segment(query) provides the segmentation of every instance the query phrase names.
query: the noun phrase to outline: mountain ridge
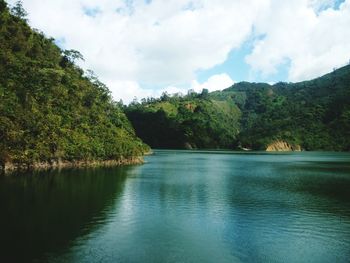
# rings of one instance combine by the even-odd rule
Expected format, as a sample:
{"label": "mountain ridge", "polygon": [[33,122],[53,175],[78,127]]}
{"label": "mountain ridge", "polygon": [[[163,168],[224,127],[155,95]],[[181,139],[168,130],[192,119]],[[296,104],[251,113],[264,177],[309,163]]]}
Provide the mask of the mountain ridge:
{"label": "mountain ridge", "polygon": [[[317,150],[348,151],[350,147],[350,65],[347,65],[322,76],[311,80],[294,83],[279,82],[275,84],[239,82],[221,91],[216,91],[209,93],[206,89],[199,94],[192,92],[182,97],[177,95],[171,96],[165,94],[159,99],[151,98],[140,103],[131,103],[126,109],[126,113],[139,136],[153,147],[166,148],[190,148],[212,148],[239,149],[243,148],[259,150],[266,150],[269,145],[276,141],[283,141],[291,145],[298,145],[304,150]],[[158,134],[157,130],[152,132],[147,126],[147,121],[157,114],[164,116],[162,121],[153,121],[151,126],[162,130],[161,136],[165,143],[153,140]],[[219,103],[232,110],[218,118],[220,107],[216,109],[213,105]],[[184,117],[184,105],[193,104],[192,112],[187,112]],[[213,121],[220,126],[225,123],[221,130],[206,124]],[[167,144],[169,136],[176,137],[178,141],[174,144]],[[168,111],[169,106],[181,113],[172,116]],[[200,127],[195,127],[189,123],[198,121]],[[223,133],[226,137],[226,141],[218,139]],[[227,126],[231,126],[231,132],[229,132]],[[167,107],[162,106],[167,103]],[[234,117],[234,121],[230,118]]]}

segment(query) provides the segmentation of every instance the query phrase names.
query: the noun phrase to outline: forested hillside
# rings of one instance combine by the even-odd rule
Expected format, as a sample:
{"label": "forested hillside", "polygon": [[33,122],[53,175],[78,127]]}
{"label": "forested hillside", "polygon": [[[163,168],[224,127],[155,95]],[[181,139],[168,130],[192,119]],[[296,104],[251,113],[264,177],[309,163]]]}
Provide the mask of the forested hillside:
{"label": "forested hillside", "polygon": [[190,145],[197,148],[245,148],[259,150],[265,150],[272,142],[281,141],[300,147],[305,150],[317,150],[346,151],[350,150],[350,66],[346,66],[314,80],[297,83],[278,83],[274,85],[263,83],[252,83],[244,82],[238,83],[227,89],[210,93],[204,90],[201,94],[192,93],[183,97],[175,96],[163,96],[159,99],[151,99],[145,100],[140,104],[134,103],[127,107],[127,114],[135,128],[138,135],[153,147],[168,148],[184,148]]}
{"label": "forested hillside", "polygon": [[54,39],[46,37],[43,33],[30,28],[27,23],[25,10],[19,4],[10,9],[4,1],[0,0],[0,171],[6,167],[30,167],[39,164],[48,164],[115,161],[121,164],[141,155],[150,149],[138,137],[153,148],[246,149],[264,150],[272,143],[278,141],[286,142],[291,145],[297,145],[306,150],[325,150],[346,151],[350,150],[350,66],[346,66],[314,80],[297,83],[280,83],[274,84],[240,82],[225,90],[210,93],[206,90],[200,93],[190,92],[185,96],[164,94],[160,99],[150,98],[124,106],[114,102],[107,87],[91,72],[84,72],[75,62],[83,58],[79,52],[74,50],[62,50],[54,43]]}
{"label": "forested hillside", "polygon": [[54,43],[54,39],[48,38],[42,33],[29,27],[25,18],[25,12],[20,4],[10,10],[4,1],[0,0],[0,166],[3,170],[6,164],[13,166],[31,166],[37,163],[49,163],[87,161],[102,161],[113,160],[121,163],[143,154],[147,147],[141,140],[137,138],[131,125],[120,106],[112,100],[108,88],[95,77],[93,73],[85,73],[75,64],[75,60],[83,58],[79,52],[73,50],[63,51]]}
{"label": "forested hillside", "polygon": [[135,103],[130,104],[126,109],[126,113],[138,134],[146,143],[156,148],[234,148],[239,130],[239,119],[241,114],[239,108],[231,101],[222,101],[209,99],[209,94],[203,93],[198,95],[193,93],[185,97],[181,97],[175,96],[171,97],[164,95],[158,100],[145,101],[141,104]]}

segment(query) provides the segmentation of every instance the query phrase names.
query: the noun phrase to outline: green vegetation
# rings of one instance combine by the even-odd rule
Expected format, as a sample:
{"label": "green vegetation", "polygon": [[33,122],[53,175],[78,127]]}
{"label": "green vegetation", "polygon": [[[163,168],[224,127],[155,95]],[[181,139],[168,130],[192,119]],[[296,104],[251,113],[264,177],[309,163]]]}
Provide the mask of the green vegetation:
{"label": "green vegetation", "polygon": [[201,94],[191,93],[185,97],[177,96],[176,95],[171,97],[165,94],[158,100],[155,99],[143,100],[141,104],[137,103],[133,103],[126,107],[126,113],[138,134],[145,142],[153,147],[158,148],[231,148],[235,146],[236,138],[238,134],[238,121],[240,117],[240,112],[237,106],[233,102],[227,101],[212,100],[207,98],[207,94],[205,91]]}
{"label": "green vegetation", "polygon": [[235,85],[223,92],[227,97],[229,93],[234,96],[236,93],[241,94],[246,97],[241,108],[243,115],[241,122],[242,126],[239,138],[242,145],[256,149],[265,149],[266,145],[277,139],[283,140],[293,144],[299,144],[304,150],[317,150],[346,151],[350,150],[350,66],[346,66],[322,77],[310,81],[306,81],[298,83],[278,83],[272,86],[261,84],[251,85],[243,83]]}
{"label": "green vegetation", "polygon": [[192,147],[203,148],[246,148],[258,150],[265,150],[268,145],[278,139],[294,145],[300,145],[303,150],[319,150],[346,151],[350,150],[350,65],[314,80],[297,83],[280,83],[274,84],[240,82],[225,90],[209,93],[205,90],[200,94],[192,93],[182,97],[177,95],[173,96],[164,95],[159,99],[153,99],[143,100],[141,104],[133,103],[126,108],[126,112],[136,130],[137,135],[153,147],[166,148],[183,148],[189,143]]}
{"label": "green vegetation", "polygon": [[133,102],[128,107],[114,102],[107,87],[96,78],[92,71],[85,72],[74,63],[84,57],[76,50],[62,50],[54,43],[54,39],[48,38],[42,33],[29,27],[26,20],[26,13],[19,1],[10,11],[4,1],[0,0],[0,168],[4,168],[6,163],[23,166],[29,166],[35,163],[46,163],[61,162],[123,160],[141,155],[150,149],[137,136],[154,148],[188,148],[233,149],[246,148],[262,150],[276,140],[284,141],[294,145],[299,145],[306,150],[332,150],[339,151],[350,150],[350,66],[346,66],[314,80],[297,83],[279,83],[273,84],[240,82],[225,90],[209,93],[207,89],[198,94],[192,91],[185,96],[164,94],[160,99],[151,98],[143,99],[141,103]]}
{"label": "green vegetation", "polygon": [[137,138],[131,125],[120,106],[111,99],[110,93],[106,86],[97,79],[92,72],[85,73],[74,62],[82,57],[79,52],[72,50],[64,51],[54,44],[54,39],[45,37],[43,33],[31,29],[27,24],[25,17],[26,13],[21,6],[20,2],[10,10],[4,1],[0,0],[0,167],[4,168],[5,163],[28,165],[38,162],[77,161],[88,161],[121,160],[141,155],[149,148]]}

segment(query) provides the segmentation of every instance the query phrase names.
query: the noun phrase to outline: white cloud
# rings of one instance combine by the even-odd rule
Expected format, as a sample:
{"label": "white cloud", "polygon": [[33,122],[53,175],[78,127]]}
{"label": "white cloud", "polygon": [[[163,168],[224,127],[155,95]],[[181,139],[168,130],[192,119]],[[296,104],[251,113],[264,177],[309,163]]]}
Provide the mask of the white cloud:
{"label": "white cloud", "polygon": [[201,92],[204,89],[208,89],[210,92],[218,90],[222,90],[231,86],[235,83],[234,82],[227,74],[217,74],[219,75],[214,75],[209,78],[206,82],[202,83],[198,83],[198,81],[193,79],[192,83],[191,88],[197,92]]}
{"label": "white cloud", "polygon": [[198,93],[202,92],[203,89],[208,89],[209,92],[220,90],[222,90],[226,88],[228,88],[234,84],[234,81],[227,74],[224,73],[211,76],[208,80],[202,83],[200,83],[196,80],[192,80],[191,84],[189,89],[187,88],[181,88],[174,86],[169,86],[154,93],[154,96],[159,97],[163,92],[167,92],[169,94],[173,94],[177,93],[185,95],[190,90],[192,90]]}
{"label": "white cloud", "polygon": [[[256,42],[252,53],[246,59],[253,69],[266,75],[276,73],[278,66],[288,61],[290,62],[289,77],[289,81],[299,81],[313,78],[329,72],[335,67],[343,66],[350,59],[350,1],[348,0],[339,6],[339,10],[328,8],[319,11],[319,6],[332,6],[334,1],[311,1],[311,6],[307,0],[295,0],[287,3],[274,1],[271,2],[271,7],[256,23],[256,34],[266,35],[265,37]],[[318,3],[317,10],[313,9]]]}
{"label": "white cloud", "polygon": [[135,99],[139,100],[142,98],[158,96],[158,94],[152,90],[150,90],[142,89],[137,82],[133,81],[111,81],[106,83],[112,93],[114,97],[115,98],[122,99],[124,103],[129,103]]}
{"label": "white cloud", "polygon": [[[262,4],[260,0],[236,1],[225,0],[220,2],[195,0],[196,1],[180,0],[153,0],[148,5],[145,1],[79,0],[60,0],[54,1],[28,0],[23,3],[29,14],[31,26],[42,29],[47,35],[64,40],[65,49],[78,49],[85,57],[84,67],[93,69],[103,82],[109,85],[116,99],[120,97],[128,101],[132,95],[140,97],[146,94],[151,94],[150,90],[144,90],[140,87],[140,83],[162,87],[190,84],[195,77],[195,72],[200,69],[208,69],[225,61],[230,51],[235,48],[239,48],[249,35],[251,31],[254,14]],[[85,10],[99,10],[92,16],[88,16]]]}
{"label": "white cloud", "polygon": [[164,89],[146,89],[141,86],[167,87],[174,90],[184,90],[175,87],[184,86],[200,88],[206,85],[210,89],[219,88],[233,80],[226,74],[214,76],[205,83],[200,84],[195,80],[197,71],[212,68],[226,60],[230,51],[240,48],[252,35],[265,37],[255,42],[253,51],[246,59],[253,70],[267,75],[275,73],[281,63],[290,62],[289,80],[300,80],[320,75],[346,62],[350,57],[350,32],[348,28],[350,21],[350,0],[341,5],[339,10],[334,10],[335,0],[292,0],[288,1],[272,0],[153,0],[148,2],[143,0],[126,1],[122,0],[57,0],[53,1],[25,0],[24,6],[28,12],[31,25],[42,30],[48,35],[64,41],[65,48],[79,50],[84,56],[86,61],[83,66],[94,70],[101,80],[109,86],[115,98],[130,101],[135,95],[139,98],[161,93]]}

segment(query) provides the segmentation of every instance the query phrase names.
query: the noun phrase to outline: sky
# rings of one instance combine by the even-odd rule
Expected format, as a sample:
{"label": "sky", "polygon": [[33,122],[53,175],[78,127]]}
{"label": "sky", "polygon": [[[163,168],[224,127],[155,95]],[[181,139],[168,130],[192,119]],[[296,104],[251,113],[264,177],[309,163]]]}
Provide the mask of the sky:
{"label": "sky", "polygon": [[[350,63],[350,0],[176,0],[23,0],[23,5],[27,12],[30,25],[45,33],[49,37],[53,37],[58,45],[63,49],[75,49],[83,54],[85,61],[80,63],[81,68],[93,70],[100,80],[108,86],[115,100],[122,99],[124,103],[150,96],[160,96],[163,92],[174,93],[179,92],[186,94],[190,88],[198,92],[205,88],[211,91],[224,89],[239,81],[262,82],[274,83],[279,81],[294,82],[315,78]],[[8,0],[8,4],[14,4],[16,0]]]}

